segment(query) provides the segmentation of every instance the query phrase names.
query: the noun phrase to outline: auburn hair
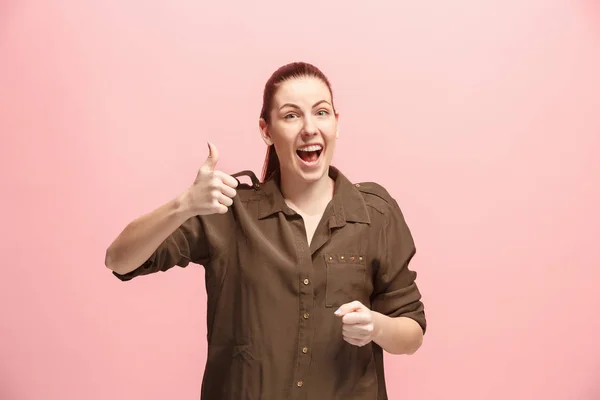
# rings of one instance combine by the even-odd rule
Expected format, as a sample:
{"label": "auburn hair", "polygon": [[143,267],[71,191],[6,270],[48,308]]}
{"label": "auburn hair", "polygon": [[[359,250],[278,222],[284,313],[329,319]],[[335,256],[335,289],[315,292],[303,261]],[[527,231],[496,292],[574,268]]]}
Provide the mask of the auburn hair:
{"label": "auburn hair", "polygon": [[[279,86],[286,81],[291,79],[300,78],[311,77],[319,79],[328,87],[333,101],[333,94],[330,82],[321,70],[311,64],[304,62],[294,62],[283,66],[276,70],[267,81],[264,88],[263,97],[263,102],[260,117],[265,121],[267,125],[270,123],[270,115],[274,96]],[[271,177],[280,168],[279,159],[275,149],[274,145],[270,145],[267,150],[263,168],[262,178],[263,182]]]}

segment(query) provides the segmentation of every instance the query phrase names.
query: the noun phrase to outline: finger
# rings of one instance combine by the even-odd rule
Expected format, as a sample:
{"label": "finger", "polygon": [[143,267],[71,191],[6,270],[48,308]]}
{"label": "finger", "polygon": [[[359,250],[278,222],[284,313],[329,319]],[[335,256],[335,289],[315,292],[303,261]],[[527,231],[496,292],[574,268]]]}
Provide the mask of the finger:
{"label": "finger", "polygon": [[214,145],[209,142],[208,141],[209,154],[206,160],[202,166],[202,168],[208,171],[214,171],[218,161],[219,154],[217,149]]}
{"label": "finger", "polygon": [[365,336],[359,332],[358,332],[351,330],[343,330],[343,332],[342,333],[344,338],[348,338],[358,340],[363,338]]}
{"label": "finger", "polygon": [[233,204],[233,200],[229,197],[223,194],[220,194],[218,198],[219,203],[227,207],[229,207]]}
{"label": "finger", "polygon": [[222,194],[230,198],[234,198],[235,197],[237,193],[235,189],[231,188],[231,187],[226,185],[221,182],[218,186],[218,188]]}
{"label": "finger", "polygon": [[231,188],[235,188],[238,186],[238,182],[236,179],[229,175],[220,171],[214,171],[213,176],[218,179],[225,185]]}
{"label": "finger", "polygon": [[238,180],[231,176],[227,174],[220,171],[215,171],[213,176],[220,178],[223,183],[228,186],[232,188],[236,188],[238,185]]}
{"label": "finger", "polygon": [[345,314],[342,318],[342,322],[345,324],[367,324],[371,322],[371,317],[368,313],[358,311],[360,312],[352,312]]}
{"label": "finger", "polygon": [[214,213],[219,214],[225,214],[228,212],[229,208],[226,206],[220,203],[219,203],[214,206]]}
{"label": "finger", "polygon": [[335,315],[342,317],[348,313],[361,310],[364,306],[363,304],[358,301],[352,301],[354,302],[347,303],[341,306],[335,311]]}
{"label": "finger", "polygon": [[371,335],[371,331],[366,327],[359,326],[353,325],[355,326],[345,326],[342,330],[343,335],[346,336],[357,339],[361,339],[369,337]]}

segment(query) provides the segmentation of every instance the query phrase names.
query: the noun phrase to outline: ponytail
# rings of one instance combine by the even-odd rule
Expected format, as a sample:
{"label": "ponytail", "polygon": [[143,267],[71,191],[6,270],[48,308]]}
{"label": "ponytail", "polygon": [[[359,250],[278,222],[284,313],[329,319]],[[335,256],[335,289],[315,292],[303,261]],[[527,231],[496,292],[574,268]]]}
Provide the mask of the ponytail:
{"label": "ponytail", "polygon": [[279,160],[274,145],[270,145],[267,150],[265,161],[263,167],[263,176],[262,178],[263,182],[269,179],[273,174],[279,170]]}

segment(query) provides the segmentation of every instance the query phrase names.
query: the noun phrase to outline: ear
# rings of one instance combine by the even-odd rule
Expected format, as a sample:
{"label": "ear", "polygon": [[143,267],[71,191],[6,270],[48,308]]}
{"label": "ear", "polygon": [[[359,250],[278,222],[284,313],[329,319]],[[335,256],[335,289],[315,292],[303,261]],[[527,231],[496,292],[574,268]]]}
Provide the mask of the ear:
{"label": "ear", "polygon": [[336,122],[336,139],[340,138],[339,137],[339,113],[337,113],[335,114]]}
{"label": "ear", "polygon": [[263,141],[268,145],[266,146],[271,146],[273,143],[268,130],[268,125],[264,119],[260,117],[259,123],[259,127]]}

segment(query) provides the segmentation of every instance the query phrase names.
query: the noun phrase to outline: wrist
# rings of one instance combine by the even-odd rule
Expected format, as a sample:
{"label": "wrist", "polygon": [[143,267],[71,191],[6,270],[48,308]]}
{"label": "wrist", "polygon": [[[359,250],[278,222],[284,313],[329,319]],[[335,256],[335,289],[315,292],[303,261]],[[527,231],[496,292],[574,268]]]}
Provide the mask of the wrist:
{"label": "wrist", "polygon": [[190,196],[189,190],[186,189],[171,201],[172,210],[175,216],[185,221],[191,218],[195,215],[190,206],[192,203]]}
{"label": "wrist", "polygon": [[375,311],[371,311],[372,315],[373,327],[373,341],[378,342],[383,335],[385,330],[386,319],[390,318],[382,314]]}

